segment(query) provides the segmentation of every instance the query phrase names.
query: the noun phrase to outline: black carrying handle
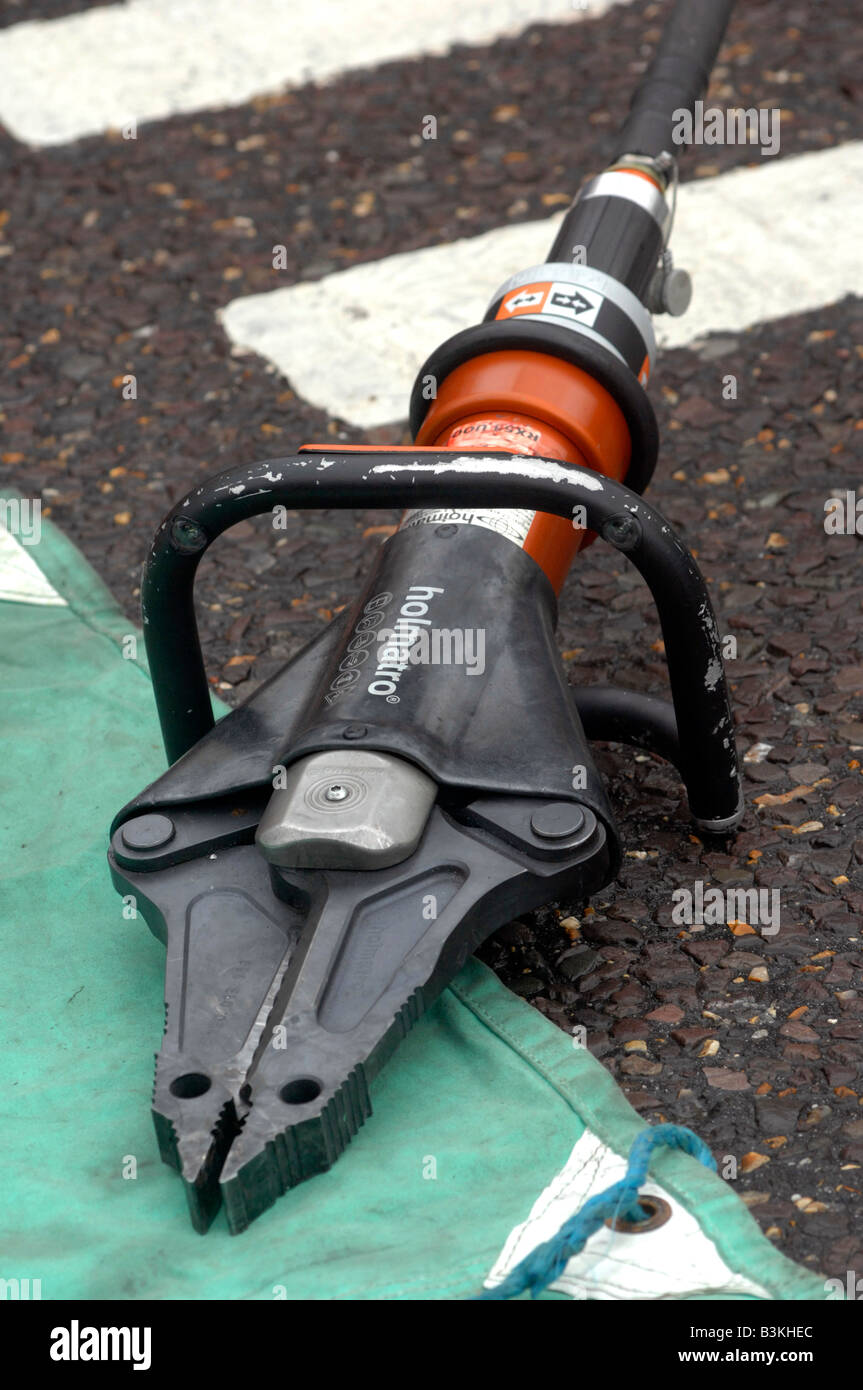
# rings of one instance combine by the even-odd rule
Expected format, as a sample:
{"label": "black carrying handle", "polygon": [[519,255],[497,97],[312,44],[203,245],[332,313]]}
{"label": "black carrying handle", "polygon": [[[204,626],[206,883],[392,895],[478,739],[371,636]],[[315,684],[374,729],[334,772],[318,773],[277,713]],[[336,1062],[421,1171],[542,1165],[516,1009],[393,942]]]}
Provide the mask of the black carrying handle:
{"label": "black carrying handle", "polygon": [[683,110],[693,111],[695,102],[704,95],[735,0],[678,0],[664,29],[655,54],[632,99],[630,110],[615,147],[614,160],[626,154],[638,154],[655,157],[664,151],[673,152],[672,132],[674,113]]}
{"label": "black carrying handle", "polygon": [[464,506],[523,508],[573,518],[576,508],[584,509],[578,519],[628,556],[650,586],[662,625],[679,741],[679,767],[694,818],[704,830],[725,831],[740,821],[742,802],[732,718],[717,629],[706,585],[690,552],[665,520],[632,491],[585,468],[548,460],[501,454],[490,456],[417,449],[395,453],[310,452],[217,473],[179,502],[156,533],[142,576],[142,612],[147,653],[168,760],[173,764],[215,725],[195,616],[193,588],[198,563],[213,540],[236,523],[284,505],[287,509]]}

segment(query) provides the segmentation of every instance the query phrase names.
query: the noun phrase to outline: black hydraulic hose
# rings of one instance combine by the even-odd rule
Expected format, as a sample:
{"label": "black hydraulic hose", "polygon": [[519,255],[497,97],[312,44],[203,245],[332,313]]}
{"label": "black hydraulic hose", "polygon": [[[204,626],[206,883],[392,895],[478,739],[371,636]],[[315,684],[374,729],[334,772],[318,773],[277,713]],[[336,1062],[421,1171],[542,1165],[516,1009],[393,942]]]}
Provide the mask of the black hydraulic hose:
{"label": "black hydraulic hose", "polygon": [[615,147],[614,160],[628,153],[654,157],[665,151],[673,153],[672,131],[675,113],[685,110],[692,112],[696,101],[703,97],[735,0],[678,0],[665,27],[655,54],[633,97],[628,115]]}
{"label": "black hydraulic hose", "polygon": [[650,695],[609,686],[576,686],[572,688],[587,739],[626,743],[655,753],[676,766],[680,766],[681,754],[674,708],[666,701]]}

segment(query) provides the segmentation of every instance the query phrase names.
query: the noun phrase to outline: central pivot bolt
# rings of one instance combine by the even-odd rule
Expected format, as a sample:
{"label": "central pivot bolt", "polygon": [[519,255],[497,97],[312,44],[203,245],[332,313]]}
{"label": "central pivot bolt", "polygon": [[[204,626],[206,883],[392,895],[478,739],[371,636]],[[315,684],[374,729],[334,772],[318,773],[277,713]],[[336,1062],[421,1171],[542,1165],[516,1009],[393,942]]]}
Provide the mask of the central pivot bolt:
{"label": "central pivot bolt", "polygon": [[325,799],[330,802],[339,802],[343,801],[349,797],[350,793],[348,789],[342,785],[338,784],[334,784],[329,787],[325,793]]}
{"label": "central pivot bolt", "polygon": [[158,849],[167,844],[175,837],[175,826],[167,816],[155,813],[139,815],[125,824],[121,831],[121,841],[127,849],[141,853]]}
{"label": "central pivot bolt", "polygon": [[552,802],[533,812],[530,823],[533,833],[542,839],[555,840],[569,839],[581,830],[585,821],[584,810],[577,804],[561,802]]}

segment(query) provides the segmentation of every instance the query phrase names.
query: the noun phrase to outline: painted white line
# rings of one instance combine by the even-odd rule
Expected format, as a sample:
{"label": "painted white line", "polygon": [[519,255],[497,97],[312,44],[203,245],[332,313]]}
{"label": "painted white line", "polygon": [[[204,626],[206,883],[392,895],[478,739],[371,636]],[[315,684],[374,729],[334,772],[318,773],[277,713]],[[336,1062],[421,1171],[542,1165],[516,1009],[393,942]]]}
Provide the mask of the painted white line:
{"label": "painted white line", "polygon": [[[615,0],[587,0],[583,8],[572,0],[439,0],[425,8],[399,0],[131,0],[57,20],[24,22],[0,32],[0,119],[17,139],[37,146],[64,143],[113,128],[199,110],[239,105],[257,96],[313,81],[328,81],[343,71],[426,54],[444,54],[456,43],[483,45],[539,22],[561,23],[597,17],[611,7]],[[417,111],[418,126],[425,112]]]}
{"label": "painted white line", "polygon": [[[231,342],[271,360],[306,401],[365,429],[404,418],[414,377],[428,354],[450,335],[481,320],[497,287],[513,273],[542,262],[562,218],[558,216],[347,269],[321,280],[234,300],[220,315]],[[863,264],[859,230],[863,222],[863,141],[771,162],[682,186],[671,240],[676,263],[694,274],[694,295],[690,310],[678,320],[659,315],[654,321],[660,346],[680,346],[713,331],[737,332],[757,323],[831,304],[850,292],[863,293]]]}

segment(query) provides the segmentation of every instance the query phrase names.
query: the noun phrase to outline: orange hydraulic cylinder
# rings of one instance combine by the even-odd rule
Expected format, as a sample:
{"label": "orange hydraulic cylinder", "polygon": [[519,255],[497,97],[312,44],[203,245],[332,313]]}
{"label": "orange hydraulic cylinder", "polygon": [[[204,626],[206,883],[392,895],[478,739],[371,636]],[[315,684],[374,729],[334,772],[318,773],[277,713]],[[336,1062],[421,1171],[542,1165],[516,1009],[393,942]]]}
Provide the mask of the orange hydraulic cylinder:
{"label": "orange hydraulic cylinder", "polygon": [[[416,443],[425,447],[458,448],[475,451],[491,447],[579,464],[621,483],[626,478],[632,446],[623,413],[608,391],[578,366],[543,353],[524,350],[504,350],[481,355],[457,367],[445,378],[417,434]],[[568,518],[535,512],[523,547],[546,573],[556,592],[560,591],[573,558],[593,535]]]}

